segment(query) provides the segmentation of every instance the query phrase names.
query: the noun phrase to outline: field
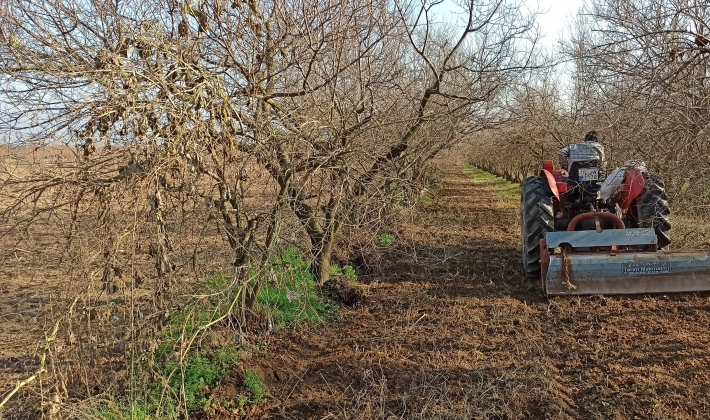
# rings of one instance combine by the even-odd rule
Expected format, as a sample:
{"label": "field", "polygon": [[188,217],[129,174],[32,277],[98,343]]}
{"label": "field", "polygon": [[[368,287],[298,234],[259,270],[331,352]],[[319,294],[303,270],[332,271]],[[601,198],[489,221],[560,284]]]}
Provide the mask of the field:
{"label": "field", "polygon": [[[710,297],[696,294],[621,297],[543,298],[538,287],[523,278],[519,261],[518,195],[515,186],[471,167],[442,164],[436,188],[386,246],[383,270],[366,287],[367,297],[357,308],[345,308],[337,321],[325,325],[278,330],[260,337],[249,354],[209,392],[213,400],[225,401],[236,397],[247,369],[261,377],[271,397],[243,412],[217,409],[206,418],[364,419],[696,419],[710,416],[710,378],[707,369],[710,358]],[[2,298],[3,328],[0,349],[0,388],[4,393],[36,369],[45,334],[52,329],[51,319],[66,310],[65,302],[52,302],[48,293],[66,287],[39,254],[16,251],[15,263],[3,266]],[[101,360],[82,360],[79,353],[66,358],[71,367],[87,377],[100,369],[111,371],[112,358],[110,341],[97,343]],[[107,301],[106,295],[97,297],[94,304],[108,312],[105,332],[125,321],[121,300]],[[34,382],[16,396],[18,404],[40,393],[44,399],[53,393]],[[44,278],[22,276],[22,266],[44,263]],[[10,418],[32,418],[34,412],[13,404]],[[126,371],[99,376],[104,381],[117,381]],[[73,340],[60,329],[60,342],[69,343]],[[83,411],[82,418],[94,418]]]}
{"label": "field", "polygon": [[[622,167],[646,168],[645,183],[627,182],[619,194],[630,226],[652,225],[658,238],[672,225],[670,250],[705,250],[677,265],[682,256],[657,255],[660,265],[633,255],[619,256],[622,273],[656,272],[658,281],[704,281],[698,269],[682,279],[676,266],[703,261],[710,249],[710,10],[705,1],[585,0],[578,10],[514,0],[468,1],[274,1],[264,0],[136,1],[8,1],[0,4],[0,420],[354,419],[710,419],[710,293],[548,298],[524,275],[537,273],[537,237],[528,236],[521,248],[520,185],[548,159],[557,164],[561,147],[597,138],[599,145],[569,149],[569,160],[607,170]],[[547,198],[547,188],[534,182],[525,188],[525,230],[535,234],[552,228],[556,211],[533,202]],[[563,241],[559,245],[569,288],[580,287],[582,255],[567,259]],[[600,207],[616,213],[620,207],[585,194],[561,214]],[[630,242],[653,235],[636,230],[606,234]],[[565,24],[566,31],[550,31],[544,21]]]}
{"label": "field", "polygon": [[373,284],[364,307],[346,312],[338,323],[322,330],[287,332],[269,339],[269,346],[258,356],[273,397],[268,412],[273,418],[434,419],[696,419],[710,416],[710,379],[706,368],[710,360],[710,300],[707,295],[688,294],[663,296],[543,298],[537,286],[524,281],[519,265],[518,203],[501,180],[452,167],[441,174],[440,186],[431,204],[426,204],[399,235],[413,257],[392,251],[386,273]]}

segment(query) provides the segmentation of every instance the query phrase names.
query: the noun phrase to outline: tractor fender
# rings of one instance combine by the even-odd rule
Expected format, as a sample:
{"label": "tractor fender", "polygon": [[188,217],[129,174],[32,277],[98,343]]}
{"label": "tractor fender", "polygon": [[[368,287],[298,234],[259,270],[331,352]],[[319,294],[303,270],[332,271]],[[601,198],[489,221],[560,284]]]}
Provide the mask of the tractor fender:
{"label": "tractor fender", "polygon": [[550,171],[546,170],[547,169],[542,169],[539,176],[544,178],[546,179],[551,191],[559,203],[560,198],[559,193],[559,191],[557,187],[557,182],[555,178]]}
{"label": "tractor fender", "polygon": [[631,167],[626,168],[623,186],[621,193],[621,207],[625,214],[633,202],[640,194],[645,186],[645,182],[641,170]]}

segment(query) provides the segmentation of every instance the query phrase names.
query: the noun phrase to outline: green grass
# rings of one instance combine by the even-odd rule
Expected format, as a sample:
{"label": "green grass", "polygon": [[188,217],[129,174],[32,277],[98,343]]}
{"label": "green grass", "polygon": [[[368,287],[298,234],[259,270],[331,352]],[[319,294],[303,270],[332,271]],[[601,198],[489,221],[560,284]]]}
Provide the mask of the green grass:
{"label": "green grass", "polygon": [[464,170],[476,180],[479,181],[484,181],[492,185],[499,196],[507,200],[519,200],[521,192],[519,184],[509,182],[504,179],[470,165],[465,165]]}
{"label": "green grass", "polygon": [[212,402],[208,396],[208,392],[229,370],[230,366],[239,361],[239,354],[234,346],[228,346],[210,354],[196,354],[190,355],[182,366],[177,361],[171,360],[154,366],[164,380],[158,380],[151,384],[143,401],[132,403],[133,417],[131,413],[130,404],[120,404],[114,407],[100,407],[96,414],[100,419],[111,420],[134,419],[138,420],[149,419],[176,419],[185,411],[192,413],[200,409],[208,411]]}
{"label": "green grass", "polygon": [[266,398],[270,396],[268,390],[261,377],[252,370],[247,370],[245,374],[244,383],[245,388],[247,389],[250,395],[250,400],[253,404],[257,404]]}
{"label": "green grass", "polygon": [[96,418],[104,420],[137,420],[160,419],[157,417],[151,417],[146,414],[144,405],[136,403],[132,405],[132,410],[127,408],[111,407],[102,406],[94,410],[93,415]]}
{"label": "green grass", "polygon": [[197,292],[197,294],[210,297],[205,301],[198,302],[188,305],[188,309],[175,313],[171,317],[161,343],[155,352],[155,356],[159,358],[174,348],[180,339],[194,334],[204,328],[211,322],[228,311],[230,305],[237,296],[238,291],[238,285],[234,285],[230,277],[222,275],[216,275],[208,280]]}
{"label": "green grass", "polygon": [[331,277],[343,277],[350,282],[357,283],[357,276],[355,270],[352,266],[348,265],[342,267],[333,263],[330,270]]}
{"label": "green grass", "polygon": [[[209,352],[192,349],[182,362],[174,358],[193,335],[207,332],[211,323],[228,312],[239,293],[239,285],[232,284],[232,277],[217,275],[210,279],[195,292],[196,298],[182,310],[171,315],[159,344],[153,355],[154,364],[152,368],[158,378],[146,387],[141,401],[132,403],[127,402],[98,407],[93,413],[97,418],[107,420],[142,419],[172,419],[201,410],[206,412],[216,403],[208,397],[209,390],[228,372],[231,366],[240,360],[241,352],[232,346]],[[276,285],[270,283],[264,286],[257,299],[257,305],[269,312],[276,328],[309,324],[322,324],[336,318],[339,305],[322,297],[307,264],[296,247],[290,247],[272,260],[272,269],[275,276]],[[242,409],[246,403],[257,404],[270,395],[259,375],[247,370],[243,384],[249,395],[237,398],[236,407]],[[342,275],[356,281],[353,267],[340,267],[333,265],[332,270],[335,275]]]}
{"label": "green grass", "polygon": [[194,335],[206,332],[209,324],[228,312],[232,302],[237,298],[239,287],[232,283],[232,278],[216,274],[194,292],[203,297],[188,304],[184,310],[174,313],[170,318],[163,332],[162,338],[153,354],[153,369],[159,378],[150,383],[143,391],[142,401],[132,403],[118,404],[114,407],[100,407],[96,414],[98,418],[109,420],[136,419],[173,419],[186,410],[190,412],[208,408],[210,402],[205,391],[214,386],[221,377],[227,373],[230,366],[240,360],[236,347],[230,346],[219,349],[215,352],[205,352],[193,351],[181,362],[174,357]]}
{"label": "green grass", "polygon": [[107,420],[123,420],[174,419],[180,417],[180,413],[185,409],[191,413],[201,409],[207,411],[211,403],[206,391],[214,386],[220,378],[227,373],[231,365],[239,361],[240,357],[235,347],[229,346],[210,354],[197,354],[190,355],[182,366],[177,361],[171,360],[156,364],[155,369],[163,379],[154,381],[149,387],[146,394],[141,402],[115,404],[110,407],[104,406],[97,408],[94,414],[97,418]]}
{"label": "green grass", "polygon": [[196,355],[188,358],[186,365],[182,368],[174,361],[170,361],[165,364],[163,369],[163,373],[167,373],[169,378],[168,384],[171,389],[179,395],[182,393],[185,406],[189,412],[193,412],[200,408],[207,408],[209,400],[204,391],[204,387],[210,387],[216,383],[218,379],[225,375],[227,366],[223,366],[210,357]]}
{"label": "green grass", "polygon": [[432,204],[433,202],[433,201],[428,195],[424,194],[425,195],[421,195],[420,198],[421,201],[426,204]]}
{"label": "green grass", "polygon": [[310,272],[309,265],[302,257],[297,247],[291,247],[283,251],[272,263],[278,286],[267,284],[257,298],[257,303],[268,310],[272,317],[276,328],[301,325],[305,323],[322,324],[336,318],[338,309],[337,304],[323,299],[320,295],[318,287]]}

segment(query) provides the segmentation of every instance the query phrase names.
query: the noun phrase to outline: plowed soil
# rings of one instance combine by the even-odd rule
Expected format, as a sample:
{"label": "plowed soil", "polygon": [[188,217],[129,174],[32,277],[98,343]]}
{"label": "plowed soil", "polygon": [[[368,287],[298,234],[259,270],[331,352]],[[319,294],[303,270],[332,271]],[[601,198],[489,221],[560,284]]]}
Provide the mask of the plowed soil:
{"label": "plowed soil", "polygon": [[444,173],[432,202],[421,207],[418,216],[404,228],[397,240],[408,252],[391,251],[384,272],[370,287],[366,301],[358,308],[345,311],[340,320],[322,329],[280,332],[270,337],[268,345],[254,354],[248,366],[264,376],[272,397],[254,417],[294,419],[643,419],[710,419],[710,300],[708,295],[686,294],[662,296],[543,298],[538,286],[525,280],[520,267],[518,202],[499,196],[491,182],[474,180],[460,168],[451,167]]}

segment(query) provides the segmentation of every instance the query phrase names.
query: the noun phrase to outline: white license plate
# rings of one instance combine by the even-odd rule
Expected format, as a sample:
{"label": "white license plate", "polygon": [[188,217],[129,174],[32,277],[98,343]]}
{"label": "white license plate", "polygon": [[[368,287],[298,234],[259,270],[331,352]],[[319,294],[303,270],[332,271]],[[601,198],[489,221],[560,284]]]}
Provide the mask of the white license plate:
{"label": "white license plate", "polygon": [[599,179],[599,174],[598,169],[594,168],[580,168],[578,172],[579,180],[580,181],[598,181]]}

